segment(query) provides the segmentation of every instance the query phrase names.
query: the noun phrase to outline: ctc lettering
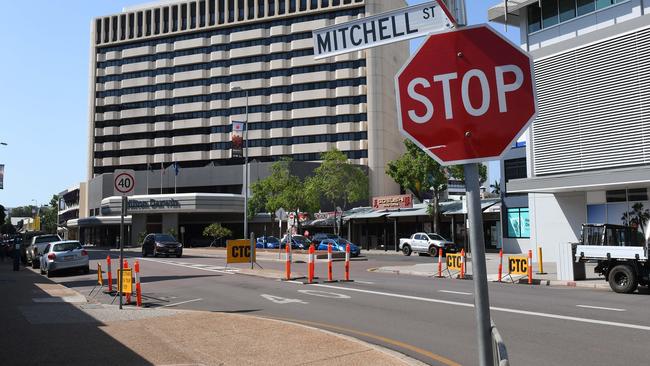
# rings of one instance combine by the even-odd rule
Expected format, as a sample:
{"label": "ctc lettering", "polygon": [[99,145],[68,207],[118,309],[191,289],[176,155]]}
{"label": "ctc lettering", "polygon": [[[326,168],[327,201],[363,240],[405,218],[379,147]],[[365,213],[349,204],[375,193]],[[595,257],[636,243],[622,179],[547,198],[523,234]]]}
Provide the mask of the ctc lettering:
{"label": "ctc lettering", "polygon": [[461,256],[457,254],[453,255],[452,254],[448,254],[446,260],[447,258],[447,267],[450,269],[455,269],[460,270],[462,261]]}
{"label": "ctc lettering", "polygon": [[248,246],[233,246],[231,249],[231,256],[234,258],[249,258],[250,256],[250,247]]}
{"label": "ctc lettering", "polygon": [[528,268],[528,259],[525,257],[510,257],[509,260],[509,273],[514,274],[527,274]]}

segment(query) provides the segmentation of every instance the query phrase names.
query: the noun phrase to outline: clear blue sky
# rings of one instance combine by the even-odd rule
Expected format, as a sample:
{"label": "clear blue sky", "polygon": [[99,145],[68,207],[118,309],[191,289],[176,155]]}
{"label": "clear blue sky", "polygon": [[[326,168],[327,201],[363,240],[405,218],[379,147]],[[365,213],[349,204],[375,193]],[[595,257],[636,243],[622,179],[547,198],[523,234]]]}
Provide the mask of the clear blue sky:
{"label": "clear blue sky", "polygon": [[[40,0],[30,1],[11,1],[3,4],[3,13],[14,15],[4,17],[0,25],[0,37],[4,51],[0,59],[0,102],[1,118],[0,140],[9,146],[0,146],[0,164],[5,164],[4,190],[0,190],[0,203],[6,207],[13,207],[31,204],[34,198],[39,204],[48,203],[52,195],[87,179],[88,105],[90,26],[92,17],[120,12],[122,7],[147,2],[135,0],[68,0],[64,2]],[[469,24],[486,23],[487,8],[498,2],[494,0],[484,1],[468,0]],[[518,29],[509,29],[508,36],[516,41]],[[410,0],[410,5],[426,1]],[[499,30],[503,31],[503,26],[496,26]]]}

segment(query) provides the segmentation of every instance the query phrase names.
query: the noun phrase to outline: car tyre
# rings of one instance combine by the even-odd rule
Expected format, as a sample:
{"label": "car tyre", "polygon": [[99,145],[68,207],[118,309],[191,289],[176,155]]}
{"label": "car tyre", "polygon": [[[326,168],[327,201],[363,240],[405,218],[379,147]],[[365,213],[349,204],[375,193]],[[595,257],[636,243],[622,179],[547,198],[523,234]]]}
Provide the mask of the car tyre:
{"label": "car tyre", "polygon": [[638,284],[638,280],[636,275],[631,267],[627,265],[617,265],[610,271],[609,276],[609,282],[610,286],[614,292],[621,293],[630,293],[634,292],[637,288]]}
{"label": "car tyre", "polygon": [[410,256],[412,252],[411,247],[409,245],[405,245],[402,247],[402,251],[405,256]]}
{"label": "car tyre", "polygon": [[146,249],[143,247],[142,250],[142,257],[147,257],[148,254]]}
{"label": "car tyre", "polygon": [[182,253],[178,253],[177,255],[176,253],[176,258],[181,258],[182,257]]}
{"label": "car tyre", "polygon": [[152,250],[152,255],[154,258],[158,256],[158,254],[156,249],[155,246]]}
{"label": "car tyre", "polygon": [[31,268],[34,269],[38,269],[40,266],[40,261],[37,262],[35,259],[32,259],[31,264]]}
{"label": "car tyre", "polygon": [[436,246],[432,245],[431,247],[430,245],[428,252],[430,256],[435,257],[438,255],[438,248]]}
{"label": "car tyre", "polygon": [[53,274],[51,270],[47,269],[45,275],[46,273],[46,277],[49,278],[51,278]]}
{"label": "car tyre", "polygon": [[46,273],[44,269],[43,270],[42,265],[40,269],[40,274],[43,275]]}

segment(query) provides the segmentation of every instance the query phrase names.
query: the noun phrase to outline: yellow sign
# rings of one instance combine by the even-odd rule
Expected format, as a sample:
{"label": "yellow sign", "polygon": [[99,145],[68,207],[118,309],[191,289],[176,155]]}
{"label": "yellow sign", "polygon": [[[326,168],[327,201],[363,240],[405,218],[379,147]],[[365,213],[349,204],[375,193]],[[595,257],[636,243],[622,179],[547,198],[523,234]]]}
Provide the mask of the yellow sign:
{"label": "yellow sign", "polygon": [[448,269],[459,270],[460,272],[461,268],[462,258],[461,254],[446,254],[446,258],[447,266]]}
{"label": "yellow sign", "polygon": [[33,229],[36,231],[40,231],[41,229],[41,221],[40,216],[36,215],[34,218],[34,225]]}
{"label": "yellow sign", "polygon": [[102,286],[103,286],[103,275],[102,271],[101,264],[98,263],[97,268],[97,285]]}
{"label": "yellow sign", "polygon": [[508,256],[508,274],[524,275],[528,275],[528,267],[529,265],[527,256]]}
{"label": "yellow sign", "polygon": [[[250,240],[244,239],[237,240],[227,240],[227,263],[249,263],[251,260],[251,249]],[[253,261],[255,261],[255,251],[253,248]]]}
{"label": "yellow sign", "polygon": [[122,290],[120,291],[123,293],[131,294],[132,293],[132,289],[133,275],[132,268],[127,268],[129,269],[123,269],[123,273],[122,276],[124,280],[124,282],[123,286],[121,285],[120,280],[120,271],[118,268],[117,272],[118,288]]}

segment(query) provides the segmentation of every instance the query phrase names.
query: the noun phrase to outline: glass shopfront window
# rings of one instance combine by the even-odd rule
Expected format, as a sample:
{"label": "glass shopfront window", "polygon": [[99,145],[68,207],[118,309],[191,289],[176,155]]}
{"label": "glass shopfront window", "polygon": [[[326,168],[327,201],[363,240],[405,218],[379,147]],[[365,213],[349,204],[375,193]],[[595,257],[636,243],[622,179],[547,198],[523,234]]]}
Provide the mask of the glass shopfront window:
{"label": "glass shopfront window", "polygon": [[536,2],[528,6],[527,10],[528,22],[528,32],[532,33],[573,19],[577,16],[585,15],[629,0],[543,0],[540,2]]}
{"label": "glass shopfront window", "polygon": [[529,208],[507,208],[507,236],[510,238],[530,238],[530,227]]}

